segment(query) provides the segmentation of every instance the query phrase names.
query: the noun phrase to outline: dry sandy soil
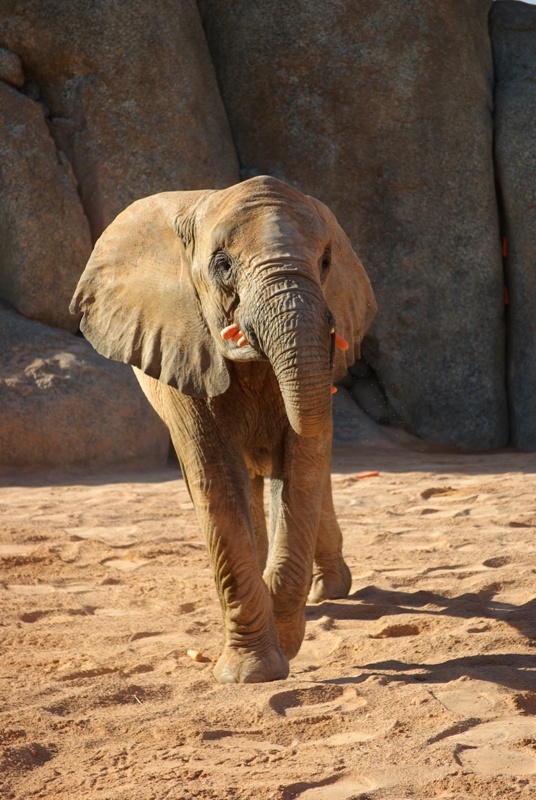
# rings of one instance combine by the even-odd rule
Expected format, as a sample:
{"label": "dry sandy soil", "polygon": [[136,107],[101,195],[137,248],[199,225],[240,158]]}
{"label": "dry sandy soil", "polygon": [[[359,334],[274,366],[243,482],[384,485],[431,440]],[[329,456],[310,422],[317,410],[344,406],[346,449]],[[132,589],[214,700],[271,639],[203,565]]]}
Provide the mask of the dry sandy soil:
{"label": "dry sandy soil", "polygon": [[[536,558],[536,456],[506,452],[482,456],[420,453],[394,448],[375,453],[338,448],[334,457],[334,496],[354,581],[349,599],[308,607],[306,639],[286,681],[262,685],[220,686],[213,681],[211,660],[219,655],[221,632],[216,594],[194,512],[177,469],[146,473],[99,474],[3,473],[0,477],[0,635],[1,645],[0,796],[7,798],[101,798],[108,800],[214,799],[397,800],[536,798]],[[192,647],[207,657],[198,664],[186,655]],[[378,470],[378,476],[358,477],[360,473]]]}

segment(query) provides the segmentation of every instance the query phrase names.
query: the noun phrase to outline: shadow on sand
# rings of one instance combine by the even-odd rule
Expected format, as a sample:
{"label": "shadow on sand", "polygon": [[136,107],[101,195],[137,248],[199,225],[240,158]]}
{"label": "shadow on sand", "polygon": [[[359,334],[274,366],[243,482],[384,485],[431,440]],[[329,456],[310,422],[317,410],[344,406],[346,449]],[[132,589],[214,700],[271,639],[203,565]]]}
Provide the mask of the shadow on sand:
{"label": "shadow on sand", "polygon": [[[426,618],[448,616],[466,619],[489,619],[505,622],[515,628],[526,638],[529,647],[534,646],[534,653],[506,653],[474,655],[452,659],[432,664],[405,662],[394,660],[354,665],[359,675],[335,679],[327,682],[341,684],[363,682],[372,674],[383,676],[387,681],[446,683],[466,676],[501,684],[517,690],[536,691],[536,598],[520,606],[494,600],[495,591],[492,586],[479,593],[467,593],[451,598],[427,591],[405,592],[384,590],[369,585],[342,601],[328,601],[315,606],[307,606],[306,619],[312,620],[327,616],[336,619],[374,620],[384,617],[416,612]],[[536,713],[536,706],[530,713]]]}

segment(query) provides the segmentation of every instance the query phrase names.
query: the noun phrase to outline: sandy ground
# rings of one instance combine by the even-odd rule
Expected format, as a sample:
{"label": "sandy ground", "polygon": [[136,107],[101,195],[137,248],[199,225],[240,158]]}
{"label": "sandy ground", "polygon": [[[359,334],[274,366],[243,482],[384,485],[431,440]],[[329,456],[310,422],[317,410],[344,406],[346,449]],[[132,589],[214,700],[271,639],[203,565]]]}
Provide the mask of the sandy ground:
{"label": "sandy ground", "polygon": [[[334,496],[354,581],[349,599],[308,607],[306,640],[286,682],[244,686],[219,686],[213,681],[211,659],[219,654],[221,631],[215,589],[191,503],[178,472],[61,475],[49,473],[4,473],[0,478],[0,639],[1,643],[0,796],[8,798],[104,798],[108,800],[214,799],[393,800],[536,798],[536,558],[536,456],[513,453],[473,456],[413,453],[397,449],[367,454],[338,448],[334,458]],[[197,664],[185,654],[191,647],[204,652],[206,660]],[[373,470],[380,475],[360,479],[359,473]]]}

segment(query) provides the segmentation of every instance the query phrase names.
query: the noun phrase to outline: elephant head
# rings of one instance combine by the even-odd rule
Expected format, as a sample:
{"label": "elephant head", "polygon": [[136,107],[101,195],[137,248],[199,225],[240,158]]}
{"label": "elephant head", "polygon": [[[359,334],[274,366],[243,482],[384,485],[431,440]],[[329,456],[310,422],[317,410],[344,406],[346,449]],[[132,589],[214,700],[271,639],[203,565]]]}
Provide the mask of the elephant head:
{"label": "elephant head", "polygon": [[[129,364],[195,398],[210,397],[224,393],[230,384],[229,361],[269,360],[276,374],[291,425],[299,435],[316,436],[331,413],[330,393],[333,380],[340,378],[359,355],[360,342],[377,309],[366,273],[332,213],[320,202],[271,177],[257,177],[223,190],[163,193],[137,201],[120,214],[101,236],[80,280],[70,308],[73,313],[82,312],[81,330],[100,354]],[[350,344],[345,354],[334,347],[335,332]],[[240,329],[241,341],[232,333]]]}

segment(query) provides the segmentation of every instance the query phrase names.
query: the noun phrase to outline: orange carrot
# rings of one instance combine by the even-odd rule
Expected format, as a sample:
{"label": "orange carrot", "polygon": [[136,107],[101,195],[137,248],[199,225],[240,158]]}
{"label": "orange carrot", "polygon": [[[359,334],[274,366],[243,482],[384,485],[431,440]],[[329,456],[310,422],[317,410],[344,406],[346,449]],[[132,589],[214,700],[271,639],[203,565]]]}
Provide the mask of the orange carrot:
{"label": "orange carrot", "polygon": [[347,341],[342,337],[339,334],[335,333],[335,343],[337,347],[343,351],[345,351],[349,349],[349,345]]}
{"label": "orange carrot", "polygon": [[239,333],[238,325],[233,324],[228,326],[221,330],[220,334],[224,340],[230,339]]}

